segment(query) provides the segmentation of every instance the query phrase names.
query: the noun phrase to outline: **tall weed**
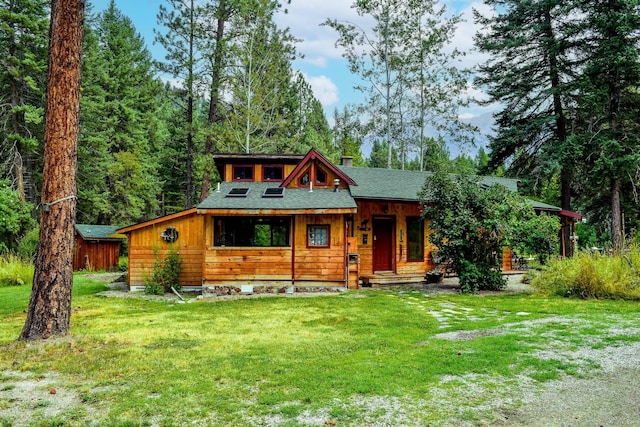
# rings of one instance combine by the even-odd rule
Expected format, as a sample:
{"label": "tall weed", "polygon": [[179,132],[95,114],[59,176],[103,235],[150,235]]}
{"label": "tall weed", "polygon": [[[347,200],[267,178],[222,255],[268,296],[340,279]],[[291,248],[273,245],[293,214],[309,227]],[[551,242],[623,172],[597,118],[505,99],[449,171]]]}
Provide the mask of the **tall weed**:
{"label": "tall weed", "polygon": [[533,287],[544,293],[583,298],[640,300],[640,249],[632,246],[626,253],[615,255],[602,255],[598,253],[580,252],[571,258],[553,261],[548,268],[530,283]]}
{"label": "tall weed", "polygon": [[22,257],[9,253],[0,255],[0,287],[5,286],[18,286],[32,283],[34,272],[34,267],[28,258]]}

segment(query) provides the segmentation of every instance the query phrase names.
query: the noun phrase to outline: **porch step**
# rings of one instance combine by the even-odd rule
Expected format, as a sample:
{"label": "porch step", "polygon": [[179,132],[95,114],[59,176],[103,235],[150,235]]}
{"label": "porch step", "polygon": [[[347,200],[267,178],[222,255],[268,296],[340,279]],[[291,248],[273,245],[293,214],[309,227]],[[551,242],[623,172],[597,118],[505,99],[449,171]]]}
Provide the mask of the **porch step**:
{"label": "porch step", "polygon": [[365,275],[361,276],[362,286],[367,287],[372,287],[389,285],[413,283],[418,283],[425,282],[425,278],[424,275],[410,274],[379,273],[378,273],[370,275]]}

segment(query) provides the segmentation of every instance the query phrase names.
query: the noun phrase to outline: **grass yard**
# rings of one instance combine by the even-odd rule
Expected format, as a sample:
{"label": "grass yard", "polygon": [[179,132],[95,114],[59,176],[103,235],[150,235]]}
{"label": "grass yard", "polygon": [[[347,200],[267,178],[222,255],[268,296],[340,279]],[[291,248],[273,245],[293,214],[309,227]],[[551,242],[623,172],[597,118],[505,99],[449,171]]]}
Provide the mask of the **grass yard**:
{"label": "grass yard", "polygon": [[519,406],[523,389],[537,387],[539,383],[566,375],[583,376],[598,368],[597,360],[576,356],[578,349],[598,349],[640,342],[640,303],[624,301],[588,301],[526,294],[489,296],[429,294],[414,290],[360,290],[341,294],[304,297],[267,297],[178,304],[164,300],[105,298],[97,295],[106,285],[81,275],[75,275],[71,337],[30,344],[15,341],[24,322],[29,295],[28,286],[0,287],[0,426],[87,426],[159,426],[202,425],[245,426],[475,425],[492,421],[499,411]]}

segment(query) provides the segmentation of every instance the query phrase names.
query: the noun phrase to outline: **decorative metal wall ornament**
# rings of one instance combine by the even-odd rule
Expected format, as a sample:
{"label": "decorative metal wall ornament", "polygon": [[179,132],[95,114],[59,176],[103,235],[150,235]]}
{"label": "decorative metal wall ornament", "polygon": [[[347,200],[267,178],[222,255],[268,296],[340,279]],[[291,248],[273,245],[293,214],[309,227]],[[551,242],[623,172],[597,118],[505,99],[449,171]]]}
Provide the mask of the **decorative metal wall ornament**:
{"label": "decorative metal wall ornament", "polygon": [[167,242],[171,243],[175,242],[178,238],[178,232],[176,228],[172,227],[168,227],[168,228],[164,230],[161,234],[162,239]]}

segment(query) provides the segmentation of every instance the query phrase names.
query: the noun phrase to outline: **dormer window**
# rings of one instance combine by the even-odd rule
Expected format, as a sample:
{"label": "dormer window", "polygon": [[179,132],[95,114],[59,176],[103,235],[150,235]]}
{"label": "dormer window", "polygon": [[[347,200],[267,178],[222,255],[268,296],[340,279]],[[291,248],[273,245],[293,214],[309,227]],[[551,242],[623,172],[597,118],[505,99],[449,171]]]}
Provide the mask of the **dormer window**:
{"label": "dormer window", "polygon": [[283,165],[263,165],[263,181],[269,182],[270,181],[283,181]]}
{"label": "dormer window", "polygon": [[327,173],[319,167],[316,166],[315,171],[315,183],[318,185],[327,185]]}
{"label": "dormer window", "polygon": [[308,186],[311,181],[311,169],[309,168],[300,176],[299,181],[299,185],[302,186]]}
{"label": "dormer window", "polygon": [[254,181],[254,167],[251,165],[233,165],[233,181]]}

